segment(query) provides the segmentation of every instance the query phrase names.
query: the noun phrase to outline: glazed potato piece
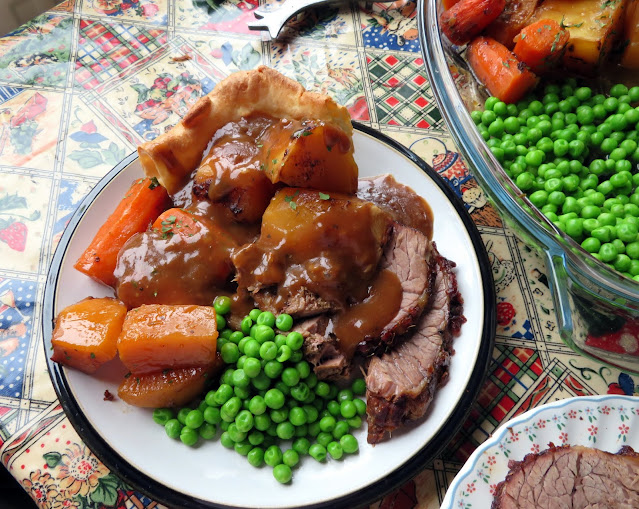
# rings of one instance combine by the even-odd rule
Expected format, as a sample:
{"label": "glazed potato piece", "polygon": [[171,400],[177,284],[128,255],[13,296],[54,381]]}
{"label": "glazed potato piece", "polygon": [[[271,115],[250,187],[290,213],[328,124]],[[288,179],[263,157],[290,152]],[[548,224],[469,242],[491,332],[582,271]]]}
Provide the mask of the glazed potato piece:
{"label": "glazed potato piece", "polygon": [[271,147],[265,159],[265,173],[274,184],[280,182],[292,187],[300,187],[351,194],[357,191],[358,168],[353,157],[354,148],[350,137],[335,125],[312,121],[304,123],[291,134],[286,131],[275,132],[269,140]]}
{"label": "glazed potato piece", "polygon": [[113,359],[117,353],[117,342],[126,314],[126,306],[118,300],[111,298],[89,298],[64,308],[57,317],[52,338],[53,353],[51,360],[72,367],[87,373],[93,373],[103,364]]}
{"label": "glazed potato piece", "polygon": [[534,13],[532,21],[536,21],[547,18],[552,19],[568,28],[570,35],[570,39],[563,57],[563,64],[569,69],[582,74],[594,74],[599,66],[606,58],[617,38],[623,31],[622,22],[627,0],[608,1],[604,0],[545,0]]}
{"label": "glazed potato piece", "polygon": [[153,305],[143,305],[130,311],[126,316],[117,344],[119,355],[122,362],[134,375],[146,374],[169,369],[200,367],[210,366],[216,359],[217,331],[215,309],[209,306],[183,305]]}
{"label": "glazed potato piece", "polygon": [[304,317],[314,306],[307,302],[300,311],[292,311],[293,305],[309,295],[318,297],[323,310],[343,307],[348,296],[368,282],[375,273],[392,224],[390,216],[374,204],[349,195],[297,188],[282,188],[274,197],[264,214],[260,237],[256,242],[245,246],[234,253],[233,259],[237,272],[236,279],[239,290],[255,293],[261,290],[269,291],[278,288],[273,306],[260,301],[271,311],[284,312]]}
{"label": "glazed potato piece", "polygon": [[144,375],[128,375],[119,386],[118,393],[119,397],[127,403],[138,407],[151,408],[182,406],[187,404],[203,392],[207,381],[218,371],[222,364],[221,358],[217,357],[216,361],[212,366],[208,367],[169,369]]}

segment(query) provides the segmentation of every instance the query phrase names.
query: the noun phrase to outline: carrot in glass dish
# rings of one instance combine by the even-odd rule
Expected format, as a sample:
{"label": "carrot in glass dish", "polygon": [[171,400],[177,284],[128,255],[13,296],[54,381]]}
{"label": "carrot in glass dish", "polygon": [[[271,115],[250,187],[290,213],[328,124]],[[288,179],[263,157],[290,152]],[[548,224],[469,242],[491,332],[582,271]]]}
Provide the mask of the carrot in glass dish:
{"label": "carrot in glass dish", "polygon": [[518,101],[530,91],[537,83],[537,76],[530,71],[524,63],[520,61],[505,46],[491,38],[480,36],[473,40],[468,46],[467,55],[468,61],[477,78],[488,90],[494,96],[506,103],[513,103]]}
{"label": "carrot in glass dish", "polygon": [[73,266],[79,271],[99,282],[114,288],[117,283],[113,273],[117,263],[117,257],[120,250],[125,243],[133,234],[145,231],[148,227],[165,209],[171,205],[171,201],[166,190],[158,184],[155,179],[143,178],[134,182],[130,189],[114,211],[100,228],[91,243]]}
{"label": "carrot in glass dish", "polygon": [[442,8],[445,10],[447,10],[454,6],[454,5],[460,1],[461,0],[442,0]]}
{"label": "carrot in glass dish", "polygon": [[555,66],[562,55],[570,38],[570,34],[568,30],[554,20],[550,19],[543,19],[526,26],[514,39],[515,45],[513,52],[518,59],[523,62],[535,73],[541,74]]}
{"label": "carrot in glass dish", "polygon": [[468,43],[498,17],[504,9],[506,4],[506,0],[461,0],[449,9],[443,12],[440,17],[440,23],[442,31],[451,42],[456,45],[462,45]]}

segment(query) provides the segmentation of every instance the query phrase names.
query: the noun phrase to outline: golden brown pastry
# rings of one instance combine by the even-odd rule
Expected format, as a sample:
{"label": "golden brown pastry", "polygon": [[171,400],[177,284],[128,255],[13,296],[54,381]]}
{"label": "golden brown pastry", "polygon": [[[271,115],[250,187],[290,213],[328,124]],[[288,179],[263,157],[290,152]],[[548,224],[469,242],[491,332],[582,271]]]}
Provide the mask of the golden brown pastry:
{"label": "golden brown pastry", "polygon": [[157,138],[138,147],[140,160],[146,174],[157,179],[171,193],[177,192],[201,162],[205,149],[218,130],[232,122],[239,122],[242,118],[258,115],[287,120],[324,122],[340,129],[350,139],[353,133],[348,111],[327,96],[307,91],[298,83],[267,67],[261,66],[255,70],[237,72],[222,81],[206,96],[200,99],[177,125]]}

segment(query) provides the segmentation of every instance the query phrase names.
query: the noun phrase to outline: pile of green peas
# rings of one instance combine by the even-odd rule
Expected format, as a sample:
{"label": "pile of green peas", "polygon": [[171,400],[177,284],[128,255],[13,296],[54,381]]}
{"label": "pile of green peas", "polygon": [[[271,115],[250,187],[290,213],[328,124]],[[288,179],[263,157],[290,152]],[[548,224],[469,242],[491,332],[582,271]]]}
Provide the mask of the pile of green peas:
{"label": "pile of green peas", "polygon": [[340,389],[334,384],[318,380],[302,353],[303,335],[293,330],[293,319],[287,314],[275,315],[271,312],[254,309],[242,320],[240,330],[234,331],[228,327],[225,317],[231,309],[231,301],[227,296],[216,297],[214,303],[220,332],[217,347],[226,366],[216,389],[209,390],[198,404],[177,409],[160,408],[153,411],[153,420],[164,426],[167,435],[192,447],[202,439],[212,440],[219,436],[220,444],[246,457],[253,467],[272,466],[274,479],[283,484],[292,480],[293,470],[300,462],[301,457],[308,455],[319,462],[325,462],[328,457],[338,461],[346,454],[356,453],[360,446],[351,431],[361,427],[367,404],[358,397],[365,394],[366,388],[364,380],[360,378],[353,381],[350,387]]}
{"label": "pile of green peas", "polygon": [[494,155],[514,182],[554,225],[571,237],[593,256],[628,277],[639,281],[639,142],[639,106],[639,86],[629,88],[622,84],[612,85],[608,95],[594,93],[590,87],[578,85],[573,78],[560,83],[547,84],[541,91],[515,104],[506,104],[493,97],[487,98],[483,110],[472,111],[471,116]]}

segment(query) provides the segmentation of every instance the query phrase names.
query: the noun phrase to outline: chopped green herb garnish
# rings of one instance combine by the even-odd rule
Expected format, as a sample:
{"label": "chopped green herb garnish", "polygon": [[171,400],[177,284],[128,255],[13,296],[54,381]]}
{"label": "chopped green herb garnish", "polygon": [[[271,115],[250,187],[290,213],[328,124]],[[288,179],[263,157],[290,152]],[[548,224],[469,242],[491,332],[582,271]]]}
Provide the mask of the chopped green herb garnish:
{"label": "chopped green herb garnish", "polygon": [[160,186],[160,184],[157,178],[155,177],[150,178],[151,182],[148,188],[152,190],[159,186]]}
{"label": "chopped green herb garnish", "polygon": [[320,192],[319,193],[319,198],[322,200],[329,200],[330,198],[331,197],[327,194]]}

